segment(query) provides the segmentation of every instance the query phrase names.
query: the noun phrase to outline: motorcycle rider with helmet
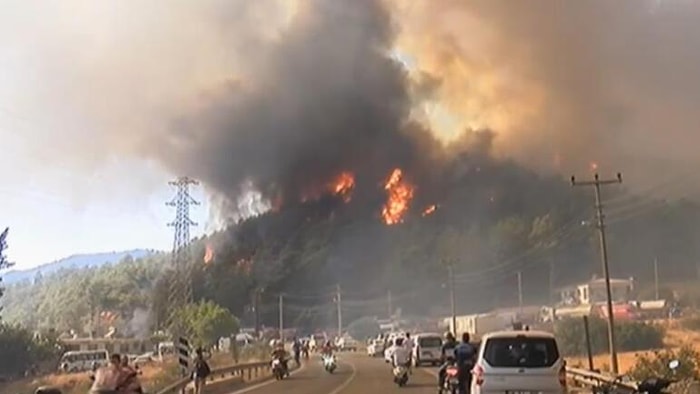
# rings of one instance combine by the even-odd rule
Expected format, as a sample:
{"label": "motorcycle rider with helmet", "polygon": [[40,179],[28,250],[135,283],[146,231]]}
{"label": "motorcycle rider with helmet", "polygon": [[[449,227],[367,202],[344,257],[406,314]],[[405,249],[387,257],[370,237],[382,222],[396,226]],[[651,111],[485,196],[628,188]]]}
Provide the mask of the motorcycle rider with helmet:
{"label": "motorcycle rider with helmet", "polygon": [[280,341],[275,341],[273,346],[273,350],[271,354],[272,359],[279,359],[283,368],[285,372],[285,375],[289,376],[289,372],[287,354],[286,350],[284,348],[284,344]]}
{"label": "motorcycle rider with helmet", "polygon": [[454,350],[455,361],[459,370],[459,379],[461,392],[466,392],[467,388],[471,385],[471,371],[474,366],[477,351],[470,342],[470,335],[467,333],[462,333],[462,342],[457,345]]}
{"label": "motorcycle rider with helmet", "polygon": [[454,351],[457,346],[455,338],[451,332],[446,332],[444,336],[445,339],[442,345],[441,350],[441,358],[442,364],[439,369],[438,374],[438,388],[442,390],[445,380],[447,367],[454,362],[455,354],[454,356]]}

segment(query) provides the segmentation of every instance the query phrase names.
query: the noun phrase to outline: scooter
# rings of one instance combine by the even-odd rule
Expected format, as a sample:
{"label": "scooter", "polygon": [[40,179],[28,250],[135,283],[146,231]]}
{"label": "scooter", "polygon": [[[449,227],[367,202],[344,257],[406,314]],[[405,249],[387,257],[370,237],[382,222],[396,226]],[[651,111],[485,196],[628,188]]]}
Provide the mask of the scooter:
{"label": "scooter", "polygon": [[459,378],[459,370],[456,365],[449,365],[445,371],[445,377],[443,385],[441,389],[441,393],[459,394],[460,385]]}
{"label": "scooter", "polygon": [[274,358],[271,363],[271,367],[273,375],[274,376],[276,380],[281,380],[285,378],[286,374],[286,372],[283,364],[281,359],[279,358]]}
{"label": "scooter", "polygon": [[402,387],[406,385],[408,381],[408,368],[404,365],[398,365],[393,368],[394,382],[400,387]]}
{"label": "scooter", "polygon": [[327,372],[332,374],[335,370],[336,370],[337,366],[336,360],[334,355],[324,355],[322,358],[324,368]]}
{"label": "scooter", "polygon": [[[657,377],[652,378],[648,378],[639,383],[637,387],[639,393],[654,394],[658,394],[671,393],[663,390],[667,389],[671,384],[676,383],[676,380]],[[680,365],[680,363],[677,359],[670,362],[668,366],[674,375],[675,372]]]}

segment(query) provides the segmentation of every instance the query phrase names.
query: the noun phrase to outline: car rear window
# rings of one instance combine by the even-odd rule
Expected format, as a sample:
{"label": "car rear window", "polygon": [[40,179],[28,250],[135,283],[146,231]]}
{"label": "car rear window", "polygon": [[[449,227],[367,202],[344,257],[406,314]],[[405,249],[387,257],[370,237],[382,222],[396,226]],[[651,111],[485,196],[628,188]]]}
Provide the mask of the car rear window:
{"label": "car rear window", "polygon": [[553,338],[539,337],[514,337],[512,338],[494,338],[488,339],[484,352],[484,358],[488,364],[494,367],[531,368],[540,368],[551,367],[559,358],[559,354],[556,342]]}
{"label": "car rear window", "polygon": [[442,342],[441,338],[437,337],[422,337],[424,338],[419,338],[418,342],[419,346],[427,348],[438,348],[442,346]]}

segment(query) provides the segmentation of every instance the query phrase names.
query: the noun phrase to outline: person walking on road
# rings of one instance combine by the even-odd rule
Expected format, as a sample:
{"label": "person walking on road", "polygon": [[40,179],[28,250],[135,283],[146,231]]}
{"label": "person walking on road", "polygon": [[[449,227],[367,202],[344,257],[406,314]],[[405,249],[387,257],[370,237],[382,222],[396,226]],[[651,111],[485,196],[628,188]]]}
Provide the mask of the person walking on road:
{"label": "person walking on road", "polygon": [[112,354],[108,365],[97,369],[93,378],[94,382],[90,390],[90,394],[117,394],[120,388],[121,368],[121,358],[119,354]]}
{"label": "person walking on road", "polygon": [[210,374],[211,370],[208,364],[204,359],[203,352],[202,348],[196,348],[196,355],[193,366],[194,366],[192,379],[194,384],[194,394],[202,394],[206,379]]}

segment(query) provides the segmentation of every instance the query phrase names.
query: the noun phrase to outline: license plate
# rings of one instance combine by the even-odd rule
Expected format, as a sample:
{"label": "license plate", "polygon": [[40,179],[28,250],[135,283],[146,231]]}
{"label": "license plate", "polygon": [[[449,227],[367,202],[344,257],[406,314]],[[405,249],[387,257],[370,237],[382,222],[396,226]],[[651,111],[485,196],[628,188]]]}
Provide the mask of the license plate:
{"label": "license plate", "polygon": [[455,386],[459,385],[459,380],[455,378],[453,378],[449,379],[450,386],[451,385]]}
{"label": "license plate", "polygon": [[541,394],[541,392],[537,391],[522,391],[518,390],[514,391],[507,391],[509,390],[505,391],[505,394]]}

